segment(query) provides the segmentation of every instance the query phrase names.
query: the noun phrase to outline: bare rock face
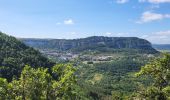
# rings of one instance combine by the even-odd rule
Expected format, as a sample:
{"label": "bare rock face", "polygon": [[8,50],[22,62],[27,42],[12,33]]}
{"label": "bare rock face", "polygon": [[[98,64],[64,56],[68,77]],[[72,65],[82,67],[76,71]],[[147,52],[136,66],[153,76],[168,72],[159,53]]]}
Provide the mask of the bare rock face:
{"label": "bare rock face", "polygon": [[106,49],[110,51],[111,51],[111,49],[117,50],[115,49],[121,50],[119,49],[124,49],[131,50],[129,49],[142,50],[144,52],[155,53],[157,52],[152,46],[150,42],[144,39],[142,39],[135,37],[110,37],[98,36],[94,36],[92,37],[77,39],[42,39],[21,39],[24,43],[30,46],[41,49],[54,49],[64,51],[70,50],[75,51],[93,50],[102,50]]}

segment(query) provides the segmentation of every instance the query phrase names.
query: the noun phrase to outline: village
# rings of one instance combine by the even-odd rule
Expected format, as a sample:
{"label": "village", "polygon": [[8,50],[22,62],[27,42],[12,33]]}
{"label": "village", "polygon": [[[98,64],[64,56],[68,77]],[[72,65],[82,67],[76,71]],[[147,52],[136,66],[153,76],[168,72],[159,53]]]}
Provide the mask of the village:
{"label": "village", "polygon": [[53,58],[54,60],[54,58],[59,60],[62,61],[69,61],[73,60],[77,58],[82,61],[87,62],[93,61],[94,62],[99,62],[97,61],[104,62],[113,60],[113,56],[111,55],[94,55],[96,56],[88,54],[83,54],[68,52],[63,52],[55,50],[41,50],[40,52],[46,56],[50,57],[48,58]]}

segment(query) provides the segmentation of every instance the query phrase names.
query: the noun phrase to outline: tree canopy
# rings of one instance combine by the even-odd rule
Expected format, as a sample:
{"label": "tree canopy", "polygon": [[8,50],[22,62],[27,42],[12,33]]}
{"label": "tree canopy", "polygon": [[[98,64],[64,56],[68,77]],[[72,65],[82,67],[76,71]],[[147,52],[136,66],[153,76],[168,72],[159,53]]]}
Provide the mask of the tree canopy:
{"label": "tree canopy", "polygon": [[15,76],[19,77],[20,74],[22,70],[25,65],[30,65],[30,66],[35,68],[42,67],[50,68],[51,67],[55,64],[53,63],[46,58],[38,51],[32,48],[27,46],[23,43],[15,38],[11,36],[6,35],[0,32],[0,67],[0,76],[9,79],[7,80],[11,80],[13,76]]}
{"label": "tree canopy", "polygon": [[52,68],[53,74],[57,75],[58,77],[58,79],[57,80],[52,77],[49,73],[47,68],[41,68],[35,69],[27,65],[24,68],[19,79],[14,79],[10,82],[7,82],[7,79],[3,78],[0,78],[0,99],[3,100],[11,99],[20,100],[63,100],[67,100],[71,98],[73,100],[75,100],[76,96],[76,95],[74,92],[74,88],[71,87],[76,84],[75,71],[76,69],[70,64],[60,64],[53,67]]}
{"label": "tree canopy", "polygon": [[136,76],[148,76],[152,78],[153,80],[153,81],[152,85],[148,87],[144,90],[138,92],[138,96],[141,98],[145,98],[147,100],[169,100],[170,98],[170,54],[165,53],[162,58],[159,58],[147,64],[141,68],[140,72],[137,73]]}

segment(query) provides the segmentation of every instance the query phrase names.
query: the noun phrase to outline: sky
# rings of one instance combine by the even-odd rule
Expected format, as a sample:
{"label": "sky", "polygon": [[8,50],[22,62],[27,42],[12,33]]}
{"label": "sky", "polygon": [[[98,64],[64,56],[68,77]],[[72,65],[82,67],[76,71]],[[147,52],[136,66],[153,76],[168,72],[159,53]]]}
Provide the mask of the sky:
{"label": "sky", "polygon": [[0,0],[0,31],[13,36],[20,38],[49,38],[64,39],[62,38],[68,39],[83,38],[91,36],[98,36],[121,37],[137,37],[146,39],[155,44],[170,44],[170,0]]}

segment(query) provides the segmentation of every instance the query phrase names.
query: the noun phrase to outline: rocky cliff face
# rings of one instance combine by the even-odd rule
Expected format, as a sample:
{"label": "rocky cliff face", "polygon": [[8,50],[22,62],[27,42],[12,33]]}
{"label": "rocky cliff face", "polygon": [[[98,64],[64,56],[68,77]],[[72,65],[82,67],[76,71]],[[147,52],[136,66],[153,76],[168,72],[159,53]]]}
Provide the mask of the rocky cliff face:
{"label": "rocky cliff face", "polygon": [[134,37],[108,37],[98,36],[95,36],[91,37],[78,39],[74,39],[70,40],[64,39],[21,39],[24,43],[30,46],[41,49],[55,49],[64,51],[67,50],[95,50],[100,48],[119,49],[134,49],[147,50],[154,53],[157,52],[156,50],[152,48],[151,43],[146,40]]}

